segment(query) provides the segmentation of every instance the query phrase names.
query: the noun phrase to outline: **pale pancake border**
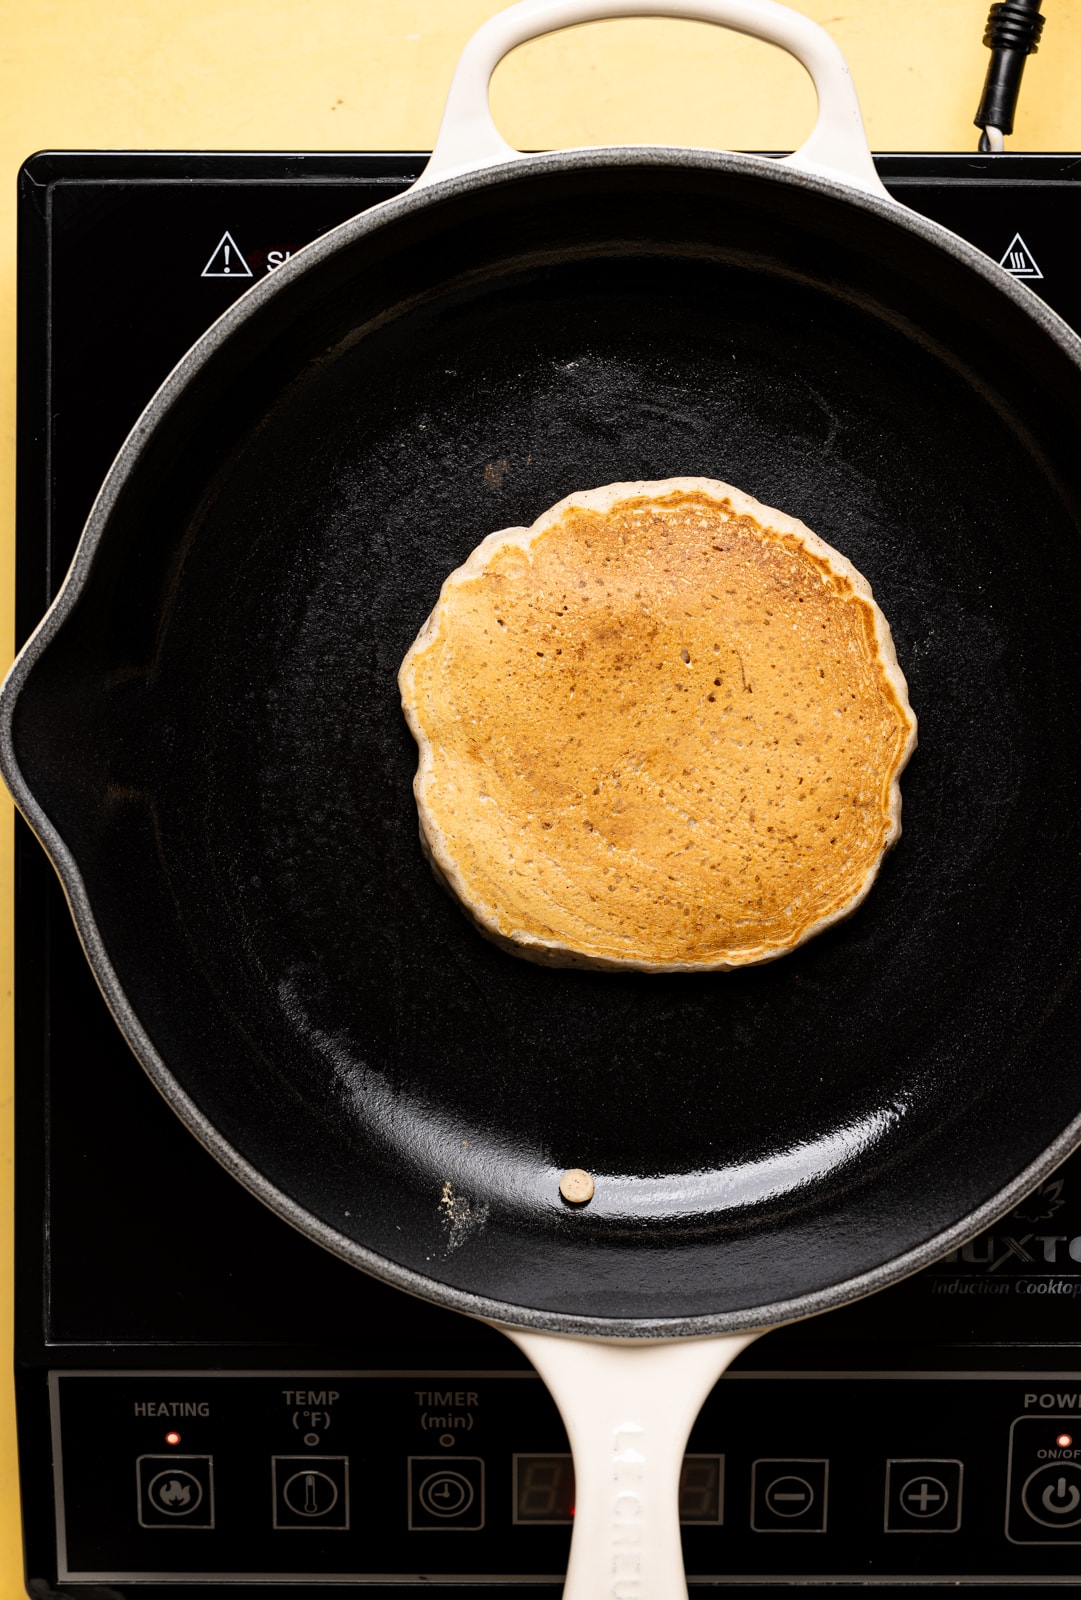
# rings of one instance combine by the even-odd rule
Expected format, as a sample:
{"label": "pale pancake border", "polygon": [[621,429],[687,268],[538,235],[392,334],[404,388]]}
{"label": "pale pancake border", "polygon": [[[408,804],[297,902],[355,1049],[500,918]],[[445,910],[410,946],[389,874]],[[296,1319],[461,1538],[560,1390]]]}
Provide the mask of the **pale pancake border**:
{"label": "pale pancake border", "polygon": [[[900,778],[917,744],[918,723],[909,701],[907,681],[899,665],[890,627],[865,578],[849,560],[796,519],[767,506],[729,484],[707,478],[675,477],[663,480],[616,483],[566,496],[527,527],[511,527],[488,534],[444,581],[439,598],[403,660],[398,675],[403,712],[418,747],[418,766],[413,782],[422,848],[438,880],[449,890],[483,936],[514,955],[543,965],[601,970],[631,970],[651,973],[731,971],[781,958],[856,911],[867,896],[885,858],[902,834]],[[529,555],[532,543],[558,523],[571,507],[604,513],[624,501],[642,498],[661,500],[676,494],[699,494],[756,521],[764,531],[795,537],[836,575],[847,579],[855,595],[868,604],[873,616],[878,661],[908,722],[908,734],[890,781],[887,833],[877,858],[848,900],[782,945],[758,946],[734,959],[729,956],[706,961],[663,961],[584,954],[556,940],[545,940],[524,931],[509,936],[498,927],[487,907],[470,899],[444,835],[430,814],[423,791],[434,766],[431,743],[413,711],[415,659],[436,639],[443,605],[457,584],[482,575],[492,556],[503,547],[516,545]]]}

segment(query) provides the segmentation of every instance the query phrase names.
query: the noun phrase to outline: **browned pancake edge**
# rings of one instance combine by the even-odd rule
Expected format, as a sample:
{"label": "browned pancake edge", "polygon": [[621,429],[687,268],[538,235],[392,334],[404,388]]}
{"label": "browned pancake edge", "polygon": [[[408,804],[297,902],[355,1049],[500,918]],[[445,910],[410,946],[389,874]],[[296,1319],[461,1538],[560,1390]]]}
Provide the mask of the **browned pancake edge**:
{"label": "browned pancake edge", "polygon": [[901,831],[900,776],[916,744],[917,726],[886,619],[857,568],[803,524],[716,479],[617,483],[568,496],[528,526],[489,534],[449,577],[399,671],[402,705],[420,754],[414,784],[422,845],[433,869],[485,936],[514,954],[542,964],[662,972],[726,971],[779,958],[858,909]]}

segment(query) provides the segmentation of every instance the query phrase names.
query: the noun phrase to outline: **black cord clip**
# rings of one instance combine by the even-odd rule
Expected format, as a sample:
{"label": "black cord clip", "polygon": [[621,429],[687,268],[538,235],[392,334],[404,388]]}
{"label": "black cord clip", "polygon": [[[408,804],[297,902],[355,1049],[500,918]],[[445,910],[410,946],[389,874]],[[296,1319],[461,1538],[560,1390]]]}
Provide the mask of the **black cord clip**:
{"label": "black cord clip", "polygon": [[[981,100],[973,123],[986,131],[980,143],[981,150],[996,148],[992,134],[1005,135],[1012,133],[1015,111],[1026,57],[1037,51],[1045,19],[1040,13],[1041,0],[1003,0],[991,6],[983,42],[992,51]],[[997,148],[1002,148],[999,136]]]}

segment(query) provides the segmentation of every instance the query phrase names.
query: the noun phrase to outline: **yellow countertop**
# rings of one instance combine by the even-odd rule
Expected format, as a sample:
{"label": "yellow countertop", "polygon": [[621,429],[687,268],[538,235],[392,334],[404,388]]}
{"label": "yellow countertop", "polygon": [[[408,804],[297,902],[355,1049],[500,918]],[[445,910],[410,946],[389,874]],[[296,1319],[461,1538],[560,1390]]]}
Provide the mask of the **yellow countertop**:
{"label": "yellow countertop", "polygon": [[[11,658],[15,411],[15,179],[22,161],[37,149],[429,149],[454,63],[469,34],[498,6],[491,0],[147,0],[7,0],[0,15],[0,512],[0,655]],[[814,120],[814,94],[800,66],[770,47],[697,23],[638,20],[594,24],[524,46],[499,69],[493,82],[492,107],[505,136],[523,149],[582,144],[659,142],[756,149],[793,148]],[[988,58],[981,41],[988,0],[804,0],[801,9],[829,29],[845,52],[859,89],[871,146],[879,150],[973,150],[978,136],[971,123]],[[11,813],[5,800],[0,811],[0,1490],[0,1600],[18,1600],[23,1591],[11,1382],[12,956]],[[1052,0],[1041,51],[1028,63],[1012,151],[1080,151],[1081,140],[1081,0]]]}

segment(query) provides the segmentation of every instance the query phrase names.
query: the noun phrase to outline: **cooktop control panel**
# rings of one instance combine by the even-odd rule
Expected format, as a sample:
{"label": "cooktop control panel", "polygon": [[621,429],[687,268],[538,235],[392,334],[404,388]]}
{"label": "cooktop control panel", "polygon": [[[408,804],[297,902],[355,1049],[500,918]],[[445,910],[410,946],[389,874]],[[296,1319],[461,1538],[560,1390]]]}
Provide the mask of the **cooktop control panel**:
{"label": "cooktop control panel", "polygon": [[[61,1581],[325,1580],[559,1584],[566,1565],[574,1508],[574,1471],[558,1413],[541,1382],[531,1373],[65,1372],[50,1375]],[[1070,1579],[1081,1547],[1081,1374],[1040,1376],[1000,1373],[801,1375],[735,1373],[718,1384],[692,1432],[679,1491],[684,1550],[691,1583],[847,1578],[877,1581],[960,1573]]]}

